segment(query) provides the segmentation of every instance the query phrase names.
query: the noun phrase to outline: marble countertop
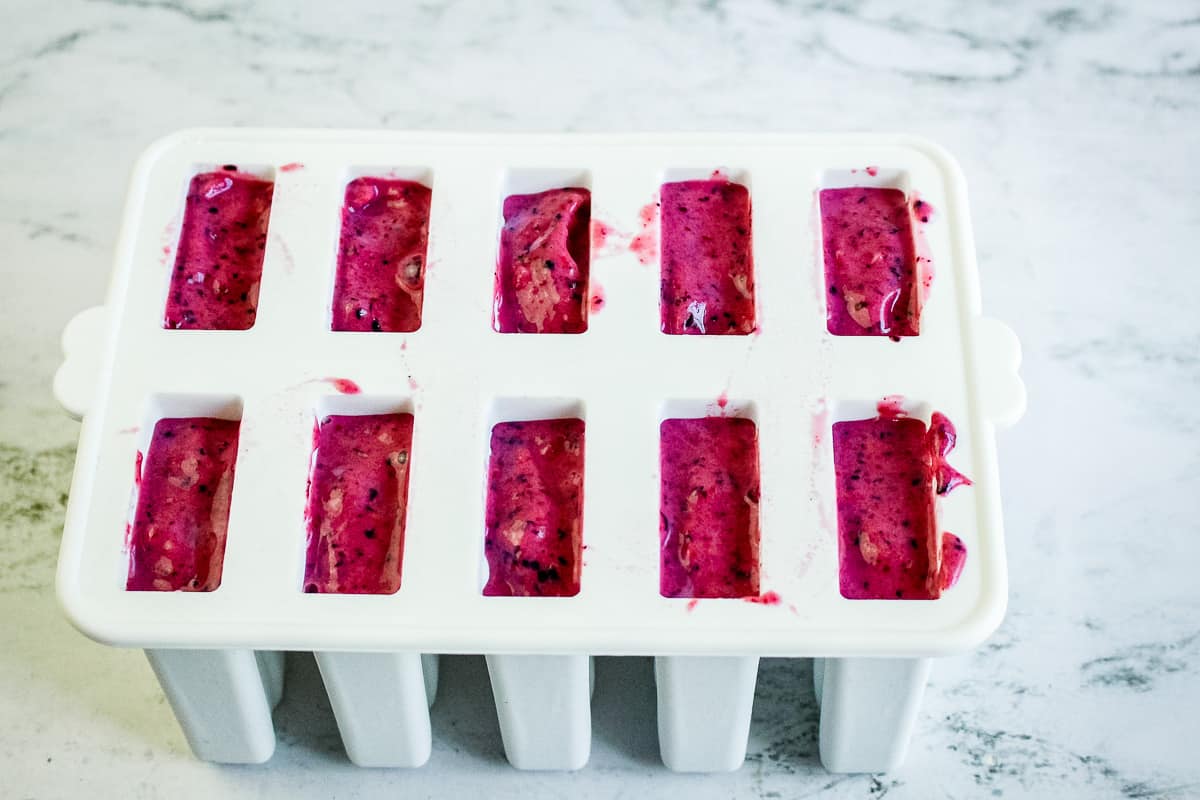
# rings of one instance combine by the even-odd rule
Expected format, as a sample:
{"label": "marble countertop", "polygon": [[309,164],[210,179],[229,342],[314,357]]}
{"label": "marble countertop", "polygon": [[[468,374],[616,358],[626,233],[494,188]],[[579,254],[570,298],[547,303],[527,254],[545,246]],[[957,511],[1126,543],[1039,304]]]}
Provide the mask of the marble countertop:
{"label": "marble countertop", "polygon": [[[0,380],[0,770],[8,797],[236,797],[337,796],[645,797],[670,794],[695,798],[1075,796],[1200,797],[1200,585],[1194,577],[1200,558],[1200,324],[1192,307],[1200,293],[1195,244],[1200,236],[1200,17],[1193,2],[1013,3],[744,2],[571,4],[497,3],[348,3],[319,15],[324,4],[184,0],[8,1],[0,31]],[[490,130],[904,130],[938,139],[960,158],[970,185],[986,313],[1008,322],[1023,339],[1030,411],[999,443],[1012,586],[1009,614],[996,636],[975,654],[937,661],[908,763],[889,776],[830,776],[817,763],[810,664],[769,660],[761,668],[748,762],[733,775],[678,776],[658,762],[650,661],[606,658],[598,663],[593,755],[577,774],[518,773],[505,765],[482,659],[449,657],[433,719],[435,746],[430,764],[416,771],[359,770],[347,763],[311,657],[292,657],[275,758],[262,767],[223,767],[194,761],[141,653],[94,645],[70,628],[56,608],[52,579],[78,427],[59,410],[48,392],[62,326],[73,313],[102,300],[132,160],[149,141],[176,128],[211,124]]]}

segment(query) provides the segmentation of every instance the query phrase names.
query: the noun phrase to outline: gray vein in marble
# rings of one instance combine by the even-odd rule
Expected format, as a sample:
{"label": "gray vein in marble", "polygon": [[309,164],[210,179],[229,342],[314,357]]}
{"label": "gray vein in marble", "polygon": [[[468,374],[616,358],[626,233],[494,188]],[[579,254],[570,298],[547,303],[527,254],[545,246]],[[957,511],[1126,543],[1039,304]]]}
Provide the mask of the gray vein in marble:
{"label": "gray vein in marble", "polygon": [[1085,687],[1126,688],[1140,692],[1147,692],[1153,690],[1156,676],[1189,671],[1200,654],[1200,629],[1196,632],[1173,641],[1153,641],[1124,648],[1110,655],[1085,661],[1080,667]]}
{"label": "gray vein in marble", "polygon": [[73,468],[75,447],[69,446],[37,451],[30,451],[0,443],[0,593],[21,589],[30,590],[44,586],[52,572],[45,567],[51,566],[57,553],[71,472]]}
{"label": "gray vein in marble", "polygon": [[1101,756],[1076,752],[1057,743],[1028,733],[1005,730],[991,730],[973,723],[971,712],[959,712],[946,717],[944,725],[956,735],[957,742],[949,746],[973,772],[974,783],[981,791],[1013,783],[1030,790],[1051,777],[1078,791],[1086,788],[1086,793],[1107,796],[1118,792],[1125,797],[1142,797],[1173,792],[1173,787],[1155,787],[1147,782],[1129,778]]}
{"label": "gray vein in marble", "polygon": [[57,224],[25,218],[17,221],[25,230],[27,238],[31,240],[36,240],[46,237],[54,239],[64,243],[89,247],[96,247],[96,242],[85,234]]}
{"label": "gray vein in marble", "polygon": [[41,46],[32,53],[31,58],[42,58],[54,54],[62,53],[71,49],[79,42],[93,33],[87,30],[76,30],[69,33],[61,35]]}
{"label": "gray vein in marble", "polygon": [[[1113,20],[1114,10],[1111,6],[1101,6],[1097,8],[1075,8],[1069,7],[1056,9],[1042,15],[1043,21],[1050,27],[1060,33],[1094,32],[1104,28]],[[1096,16],[1089,20],[1086,15],[1088,11],[1094,11]]]}
{"label": "gray vein in marble", "polygon": [[191,4],[174,0],[88,0],[90,2],[141,10],[157,10],[166,11],[180,15],[193,22],[202,23],[231,22],[234,18],[231,7],[219,6],[211,10],[203,10],[196,8]]}
{"label": "gray vein in marble", "polygon": [[[826,29],[831,35],[822,36],[821,43],[826,50],[849,65],[896,72],[914,79],[932,80],[945,83],[1002,82],[1018,78],[1025,70],[1023,48],[1003,42],[997,42],[959,30],[933,28],[903,17],[892,17],[882,20],[870,20],[846,14],[840,23],[826,22]],[[837,46],[837,42],[853,45],[853,49]]]}
{"label": "gray vein in marble", "polygon": [[1099,377],[1104,374],[1101,370],[1112,370],[1116,364],[1133,369],[1155,368],[1179,373],[1177,377],[1189,382],[1200,383],[1200,336],[1189,337],[1180,341],[1164,343],[1144,335],[1142,331],[1131,328],[1123,328],[1110,334],[1054,345],[1050,351],[1053,358],[1079,370],[1089,377]]}

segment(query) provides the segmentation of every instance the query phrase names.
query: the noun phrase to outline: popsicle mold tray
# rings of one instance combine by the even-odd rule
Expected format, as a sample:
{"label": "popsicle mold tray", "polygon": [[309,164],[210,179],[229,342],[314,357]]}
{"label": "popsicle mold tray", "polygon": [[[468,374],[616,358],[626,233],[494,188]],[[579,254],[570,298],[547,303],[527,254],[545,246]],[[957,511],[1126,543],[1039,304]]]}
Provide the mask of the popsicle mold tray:
{"label": "popsicle mold tray", "polygon": [[[83,424],[58,573],[59,598],[74,624],[99,642],[145,648],[195,752],[213,761],[262,762],[274,749],[270,710],[282,690],[282,650],[315,651],[351,759],[363,765],[417,766],[430,756],[429,718],[439,653],[486,653],[508,759],[521,768],[578,768],[586,762],[590,740],[590,655],[655,655],[662,756],[676,770],[733,770],[743,761],[759,656],[815,657],[823,761],[833,771],[884,771],[901,760],[931,659],[982,643],[1004,616],[1007,591],[994,432],[1024,410],[1017,341],[1003,325],[982,317],[965,186],[956,162],[931,142],[894,135],[472,135],[314,131],[193,130],[172,135],[150,147],[134,172],[107,303],[78,315],[64,333],[65,362],[55,379],[56,394]],[[941,501],[939,528],[959,534],[970,552],[958,584],[935,600],[854,600],[841,596],[831,426],[838,420],[872,417],[878,399],[897,394],[914,417],[942,411],[959,426],[952,463],[975,482]],[[739,599],[667,598],[659,593],[659,427],[664,418],[746,416],[757,425],[759,456],[759,597]],[[393,595],[306,593],[306,500],[316,420],[326,415],[406,412],[414,415],[401,585]],[[490,430],[501,421],[577,417],[585,423],[581,587],[570,597],[485,597],[485,508]],[[215,591],[128,591],[129,536],[141,460],[157,420],[171,416],[241,419],[222,576]],[[893,187],[935,212],[921,229],[934,272],[915,337],[833,336],[828,331],[817,190],[845,186]],[[756,331],[747,335],[669,335],[661,330],[655,199],[663,182],[709,177],[715,171],[748,188],[751,200]],[[246,330],[174,330],[162,324],[190,179],[226,164],[274,182],[256,318]],[[413,180],[432,189],[423,308],[419,329],[408,333],[331,331],[331,305],[345,187],[359,175]],[[562,187],[590,189],[592,231],[585,331],[575,334],[501,334],[492,325],[503,198]]]}

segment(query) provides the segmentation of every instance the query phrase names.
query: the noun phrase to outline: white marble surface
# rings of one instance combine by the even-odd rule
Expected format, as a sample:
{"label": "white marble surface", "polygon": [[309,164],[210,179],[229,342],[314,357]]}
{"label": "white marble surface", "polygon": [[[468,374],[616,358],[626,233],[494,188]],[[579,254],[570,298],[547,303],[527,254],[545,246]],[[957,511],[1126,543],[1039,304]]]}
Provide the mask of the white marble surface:
{"label": "white marble surface", "polygon": [[[688,797],[1200,797],[1200,527],[1196,520],[1200,459],[1200,275],[1195,248],[1200,232],[1200,10],[1195,3],[905,3],[841,2],[571,3],[335,4],[113,0],[106,2],[7,0],[0,17],[0,468],[0,768],[6,797],[244,797],[310,796]],[[292,659],[276,757],[263,767],[220,767],[193,760],[141,654],[93,645],[68,627],[54,606],[52,574],[78,427],[59,412],[48,391],[62,325],[75,311],[101,301],[131,161],[150,139],[175,128],[203,124],[465,129],[906,130],[937,138],[959,156],[970,181],[986,312],[1012,324],[1024,341],[1030,413],[999,440],[1012,582],[1009,616],[993,640],[975,654],[938,662],[906,767],[888,776],[828,776],[815,761],[815,715],[807,662],[770,661],[762,667],[748,764],[734,775],[672,776],[658,763],[649,661],[607,659],[598,665],[593,759],[580,774],[521,774],[505,766],[481,659],[449,658],[434,718],[435,751],[427,767],[411,772],[355,770],[345,759],[310,657]]]}

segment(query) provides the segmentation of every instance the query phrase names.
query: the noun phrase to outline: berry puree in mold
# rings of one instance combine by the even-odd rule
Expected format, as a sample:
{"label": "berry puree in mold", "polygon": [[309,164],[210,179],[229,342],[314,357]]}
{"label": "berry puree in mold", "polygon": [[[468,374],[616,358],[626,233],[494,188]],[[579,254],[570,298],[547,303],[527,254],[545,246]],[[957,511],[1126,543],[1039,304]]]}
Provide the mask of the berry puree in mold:
{"label": "berry puree in mold", "polygon": [[306,593],[389,594],[396,592],[400,584],[414,418],[411,414],[381,414],[377,415],[330,415],[320,421],[314,434],[315,458],[309,485],[307,513],[308,541],[304,585]]}
{"label": "berry puree in mold", "polygon": [[351,181],[346,188],[337,268],[333,298],[331,328],[336,331],[413,332],[421,325],[431,194],[430,188],[413,181],[363,177]]}
{"label": "berry puree in mold", "polygon": [[894,338],[918,335],[922,279],[918,272],[922,259],[918,258],[911,215],[905,193],[895,188],[854,187],[821,190],[820,208],[826,281],[828,330],[837,336],[888,336]]}
{"label": "berry puree in mold", "polygon": [[169,329],[248,330],[255,322],[274,183],[240,172],[235,165],[227,165],[220,170],[198,174],[191,181],[187,197],[178,248],[165,310],[164,327]]}
{"label": "berry puree in mold", "polygon": [[661,594],[667,597],[706,598],[738,598],[759,596],[759,476],[757,430],[753,420],[730,417],[706,417],[702,418],[663,420],[660,429],[661,498],[660,502]]}
{"label": "berry puree in mold", "polygon": [[144,460],[138,455],[142,464],[135,515],[130,536],[130,561],[126,589],[136,591],[212,591],[220,585],[240,423],[235,420],[203,418],[170,418],[157,421]]}
{"label": "berry puree in mold", "polygon": [[936,599],[957,581],[967,556],[965,546],[955,534],[938,532],[935,505],[936,497],[970,481],[945,462],[956,441],[954,427],[944,415],[935,411],[928,429],[922,420],[907,417],[890,401],[880,404],[880,414],[876,418],[838,422],[832,425],[837,495],[841,594],[849,599]]}
{"label": "berry puree in mold", "polygon": [[755,329],[754,283],[751,238],[751,208],[748,190],[743,185],[720,178],[667,183],[661,187],[661,329],[667,334],[749,334]]}
{"label": "berry puree in mold", "polygon": [[492,428],[486,511],[485,553],[490,573],[482,594],[489,596],[574,596],[579,592],[581,568],[584,420],[573,418],[501,423]]}
{"label": "berry puree in mold", "polygon": [[503,203],[503,223],[496,275],[494,328],[500,333],[581,333],[587,329],[590,219],[590,191],[582,188],[563,188],[535,194],[508,196]]}

